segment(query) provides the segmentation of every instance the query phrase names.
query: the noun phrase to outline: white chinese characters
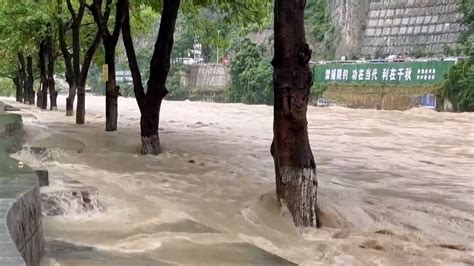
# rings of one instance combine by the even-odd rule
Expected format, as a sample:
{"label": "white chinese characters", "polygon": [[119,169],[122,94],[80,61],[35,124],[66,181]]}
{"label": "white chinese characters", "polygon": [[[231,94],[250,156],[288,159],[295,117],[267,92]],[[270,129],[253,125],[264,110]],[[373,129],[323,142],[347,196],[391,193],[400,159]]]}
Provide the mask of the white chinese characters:
{"label": "white chinese characters", "polygon": [[417,80],[435,80],[436,78],[436,69],[418,69],[417,74]]}
{"label": "white chinese characters", "polygon": [[[373,68],[367,68],[353,69],[351,70],[339,68],[337,69],[325,69],[325,81],[389,81],[413,81],[413,70],[411,67],[403,68],[396,68],[392,67],[390,68],[385,68],[381,69]],[[418,69],[416,77],[417,80],[435,80],[436,69]]]}

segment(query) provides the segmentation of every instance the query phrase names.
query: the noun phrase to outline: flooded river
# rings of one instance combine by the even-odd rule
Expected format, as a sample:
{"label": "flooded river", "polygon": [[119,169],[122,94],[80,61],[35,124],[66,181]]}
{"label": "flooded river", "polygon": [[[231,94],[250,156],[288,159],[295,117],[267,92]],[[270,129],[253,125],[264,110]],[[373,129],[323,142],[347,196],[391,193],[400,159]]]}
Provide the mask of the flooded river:
{"label": "flooded river", "polygon": [[[402,112],[396,111],[358,110],[337,107],[325,108],[309,107],[308,114],[310,140],[318,167],[319,191],[319,205],[322,210],[323,229],[297,229],[281,215],[274,193],[275,188],[273,161],[269,153],[272,136],[272,107],[194,102],[164,102],[162,107],[161,138],[166,153],[158,156],[140,156],[139,113],[135,99],[119,98],[119,131],[111,134],[104,131],[105,98],[87,95],[86,126],[76,126],[74,117],[65,117],[62,105],[59,112],[40,111],[35,107],[22,106],[28,145],[46,147],[50,150],[48,158],[40,158],[26,151],[13,155],[33,167],[47,168],[50,172],[51,190],[63,186],[64,177],[71,178],[98,189],[103,210],[90,213],[69,213],[63,216],[45,218],[44,225],[49,248],[42,265],[135,265],[198,264],[204,265],[227,264],[285,265],[293,263],[303,265],[419,265],[474,264],[474,115],[445,113],[416,109]],[[65,100],[61,96],[57,103],[64,104]]]}

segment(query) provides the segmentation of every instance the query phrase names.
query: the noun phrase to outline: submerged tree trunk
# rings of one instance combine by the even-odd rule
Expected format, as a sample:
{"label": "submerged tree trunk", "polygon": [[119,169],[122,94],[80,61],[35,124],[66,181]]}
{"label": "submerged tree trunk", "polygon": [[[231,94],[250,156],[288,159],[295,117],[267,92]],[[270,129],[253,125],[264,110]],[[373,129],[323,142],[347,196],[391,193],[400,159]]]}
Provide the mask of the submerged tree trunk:
{"label": "submerged tree trunk", "polygon": [[[66,99],[66,116],[74,116],[74,104],[77,88],[75,81],[68,81],[69,86],[68,95]],[[66,74],[66,80],[68,80],[70,79]]]}
{"label": "submerged tree trunk", "polygon": [[54,79],[55,69],[56,57],[54,45],[53,40],[51,25],[48,24],[48,33],[46,49],[47,63],[47,80],[50,97],[50,110],[52,110],[56,111],[57,109],[57,97],[58,93],[55,88],[55,77]]}
{"label": "submerged tree trunk", "polygon": [[42,81],[41,87],[41,91],[39,92],[41,95],[41,99],[40,108],[44,110],[46,110],[48,105],[48,82],[46,76],[43,84],[43,82]]}
{"label": "submerged tree trunk", "polygon": [[47,46],[46,41],[41,41],[40,43],[39,54],[38,53],[39,57],[40,79],[40,88],[38,92],[37,102],[38,106],[42,109],[47,109],[47,105],[48,83],[46,70],[47,52]]}
{"label": "submerged tree trunk", "polygon": [[119,93],[118,88],[116,84],[115,65],[115,45],[106,45],[104,42],[105,54],[105,61],[108,66],[108,80],[106,83],[106,131],[117,131],[118,104],[118,99]]}
{"label": "submerged tree trunk", "polygon": [[29,103],[30,105],[34,105],[35,103],[35,95],[33,86],[34,86],[33,66],[33,59],[31,55],[27,56],[27,87],[29,99]]}
{"label": "submerged tree trunk", "polygon": [[142,148],[141,150],[142,154],[149,154],[156,155],[161,153],[161,148],[158,130],[159,130],[159,119],[161,103],[164,96],[154,101],[145,101],[141,115],[140,123],[141,133]]}
{"label": "submerged tree trunk", "polygon": [[142,153],[147,154],[159,154],[161,150],[159,135],[159,120],[162,100],[167,95],[166,82],[170,67],[170,59],[174,41],[174,33],[177,16],[180,4],[180,0],[165,0],[162,12],[159,32],[150,65],[150,77],[147,84],[147,90],[146,97],[141,115],[141,123]]}
{"label": "submerged tree trunk", "polygon": [[288,208],[293,217],[294,223],[298,226],[317,226],[317,191],[318,183],[316,173],[316,168],[308,137],[306,113],[312,79],[312,74],[308,63],[311,56],[311,52],[305,38],[304,23],[304,11],[306,0],[276,0],[274,12],[275,48],[275,56],[272,62],[274,69],[273,83],[274,87],[274,137],[271,149],[275,164],[277,194],[283,206]]}
{"label": "submerged tree trunk", "polygon": [[162,100],[167,95],[166,82],[170,66],[170,58],[174,41],[173,37],[174,33],[177,16],[180,4],[180,0],[164,0],[158,37],[154,47],[154,51],[150,65],[150,77],[147,84],[148,88],[145,94],[143,86],[130,32],[129,9],[129,5],[127,0],[122,1],[126,1],[125,10],[125,17],[123,25],[123,37],[130,68],[133,80],[135,96],[140,109],[141,115],[140,125],[141,129],[142,151],[143,154],[159,154],[161,151],[159,135],[158,131],[159,127],[159,119]]}
{"label": "submerged tree trunk", "polygon": [[18,102],[22,102],[22,91],[21,80],[20,76],[19,71],[18,72],[13,79],[13,82],[15,86],[16,92],[16,101]]}
{"label": "submerged tree trunk", "polygon": [[86,94],[85,88],[89,69],[93,59],[94,55],[100,44],[101,37],[100,32],[97,32],[93,41],[91,45],[86,52],[83,59],[82,64],[78,77],[77,97],[76,118],[76,124],[85,124],[85,98]]}
{"label": "submerged tree trunk", "polygon": [[[67,29],[59,15],[57,21],[60,30],[58,36],[60,48],[64,58],[66,73],[66,79],[69,85],[69,94],[66,100],[66,115],[70,116],[74,115],[74,101],[77,92],[76,124],[85,124],[85,91],[86,81],[91,62],[100,42],[100,33],[98,32],[85,53],[82,63],[81,60],[81,26],[87,4],[84,0],[79,1],[79,6],[78,11],[74,10],[74,6],[71,0],[65,0],[69,11],[72,31],[72,52],[70,54],[64,33]],[[62,14],[62,0],[57,0],[57,13]]]}
{"label": "submerged tree trunk", "polygon": [[[73,18],[72,35],[72,51],[73,49],[72,58],[73,76],[75,85],[73,89],[76,91],[73,94],[70,90],[69,96],[70,94],[69,100],[72,107],[74,104],[74,99],[76,92],[78,100],[76,108],[76,124],[84,124],[85,116],[85,87],[82,92],[78,80],[80,73],[80,31],[81,21],[78,21],[77,18]],[[73,107],[70,109],[73,110]]]}
{"label": "submerged tree trunk", "polygon": [[85,85],[79,85],[77,88],[77,98],[76,117],[76,124],[85,124]]}
{"label": "submerged tree trunk", "polygon": [[59,110],[58,109],[57,104],[57,97],[58,93],[55,89],[55,82],[54,75],[48,77],[48,85],[50,97],[50,110],[55,111]]}
{"label": "submerged tree trunk", "polygon": [[106,82],[106,131],[117,131],[118,103],[119,90],[116,83],[115,62],[116,47],[117,45],[124,17],[124,9],[125,1],[117,1],[116,5],[115,24],[113,32],[110,32],[107,23],[110,15],[112,0],[106,0],[105,10],[102,15],[102,0],[94,0],[92,5],[88,6],[99,29],[103,42],[105,57],[105,62],[108,67],[108,78]]}
{"label": "submerged tree trunk", "polygon": [[27,103],[29,98],[28,93],[27,79],[26,64],[24,54],[21,52],[18,53],[19,66],[19,70],[20,84],[22,92],[22,101],[23,103]]}
{"label": "submerged tree trunk", "polygon": [[[60,48],[62,55],[64,59],[65,70],[65,74],[66,80],[69,86],[68,92],[68,96],[66,99],[66,116],[74,116],[74,102],[76,91],[77,85],[72,64],[72,56],[69,51],[64,32],[67,30],[60,16],[58,16],[57,22],[59,30],[58,31],[59,48]],[[58,14],[62,14],[62,8],[61,10],[62,2],[58,0],[57,7],[58,5]]]}

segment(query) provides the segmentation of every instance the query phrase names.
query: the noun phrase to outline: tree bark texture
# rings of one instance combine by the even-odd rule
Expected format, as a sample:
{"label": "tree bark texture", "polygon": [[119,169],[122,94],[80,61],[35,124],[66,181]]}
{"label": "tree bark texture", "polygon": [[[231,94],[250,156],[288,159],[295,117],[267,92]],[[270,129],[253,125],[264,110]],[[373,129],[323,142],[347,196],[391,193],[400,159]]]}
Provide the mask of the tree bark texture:
{"label": "tree bark texture", "polygon": [[304,11],[307,0],[276,0],[274,9],[275,47],[275,54],[272,64],[274,68],[273,84],[274,88],[274,137],[271,149],[275,164],[277,194],[283,206],[287,208],[292,215],[294,223],[298,226],[317,226],[317,191],[318,183],[316,173],[316,166],[309,142],[306,113],[312,79],[312,74],[308,63],[311,56],[311,52],[305,38],[304,21]]}
{"label": "tree bark texture", "polygon": [[166,82],[170,66],[170,59],[174,41],[174,33],[177,16],[180,4],[180,0],[164,0],[158,37],[154,47],[154,51],[150,65],[150,77],[147,84],[147,90],[145,94],[143,86],[130,31],[129,6],[128,0],[123,0],[125,3],[125,17],[122,30],[124,42],[134,85],[135,96],[140,109],[141,115],[140,125],[141,129],[142,151],[143,154],[159,154],[161,151],[160,141],[158,132],[160,111],[163,98],[167,95]]}

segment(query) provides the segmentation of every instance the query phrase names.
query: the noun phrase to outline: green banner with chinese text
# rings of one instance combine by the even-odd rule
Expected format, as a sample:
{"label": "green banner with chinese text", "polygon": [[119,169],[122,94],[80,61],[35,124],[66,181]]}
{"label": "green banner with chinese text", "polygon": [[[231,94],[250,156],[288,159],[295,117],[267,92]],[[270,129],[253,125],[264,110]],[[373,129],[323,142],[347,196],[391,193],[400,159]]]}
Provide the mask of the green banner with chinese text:
{"label": "green banner with chinese text", "polygon": [[443,81],[445,75],[454,64],[454,61],[435,61],[421,62],[401,62],[361,63],[342,63],[320,64],[315,66],[314,71],[315,84],[357,84],[392,85],[428,85],[437,84]]}

